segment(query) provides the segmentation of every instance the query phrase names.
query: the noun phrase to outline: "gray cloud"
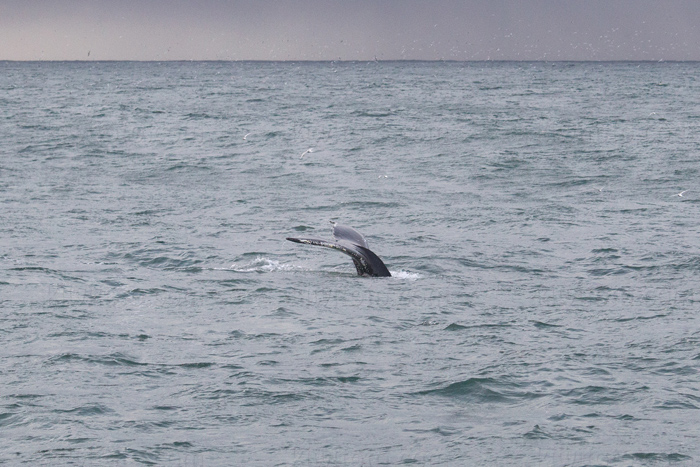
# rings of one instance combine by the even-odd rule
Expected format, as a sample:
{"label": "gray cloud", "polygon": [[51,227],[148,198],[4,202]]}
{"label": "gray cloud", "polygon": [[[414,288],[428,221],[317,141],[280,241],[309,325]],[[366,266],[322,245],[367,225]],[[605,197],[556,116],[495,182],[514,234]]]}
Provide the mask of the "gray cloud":
{"label": "gray cloud", "polygon": [[59,2],[43,0],[5,0],[0,6],[0,59],[24,60],[28,59],[75,60],[91,59],[122,60],[212,59],[217,60],[348,60],[389,59],[520,60],[700,60],[700,2],[693,0],[652,1],[648,0],[435,0],[431,1],[403,0],[245,0],[241,1],[205,0],[198,1],[70,0]]}

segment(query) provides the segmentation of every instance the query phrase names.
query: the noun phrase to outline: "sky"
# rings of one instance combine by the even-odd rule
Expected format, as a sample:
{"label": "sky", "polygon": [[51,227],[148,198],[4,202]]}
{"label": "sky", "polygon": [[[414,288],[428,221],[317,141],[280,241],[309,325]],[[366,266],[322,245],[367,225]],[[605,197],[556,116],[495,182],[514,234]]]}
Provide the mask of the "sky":
{"label": "sky", "polygon": [[310,0],[0,0],[0,60],[375,60],[679,60],[700,60],[700,0]]}

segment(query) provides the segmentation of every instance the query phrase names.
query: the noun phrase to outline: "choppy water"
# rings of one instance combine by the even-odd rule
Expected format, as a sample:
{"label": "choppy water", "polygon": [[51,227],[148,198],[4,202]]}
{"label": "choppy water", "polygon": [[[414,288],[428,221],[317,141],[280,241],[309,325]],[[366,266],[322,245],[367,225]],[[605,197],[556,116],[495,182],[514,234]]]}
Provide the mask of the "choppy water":
{"label": "choppy water", "polygon": [[[700,293],[700,185],[700,63],[0,63],[0,462],[9,465],[546,465],[693,465],[700,462]],[[349,258],[334,251],[286,242],[288,236],[330,237],[330,219],[358,228],[394,274],[391,278],[358,278]]]}

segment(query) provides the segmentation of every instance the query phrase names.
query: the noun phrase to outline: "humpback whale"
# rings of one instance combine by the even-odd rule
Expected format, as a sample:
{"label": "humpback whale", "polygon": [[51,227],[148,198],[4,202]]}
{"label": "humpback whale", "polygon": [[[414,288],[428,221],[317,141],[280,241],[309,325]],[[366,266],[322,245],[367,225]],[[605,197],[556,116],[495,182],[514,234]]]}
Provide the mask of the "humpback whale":
{"label": "humpback whale", "polygon": [[340,225],[331,221],[333,228],[333,236],[335,241],[307,238],[286,238],[287,240],[298,243],[320,246],[338,250],[350,256],[356,268],[358,275],[363,276],[386,277],[391,276],[390,272],[380,258],[368,248],[367,242],[363,235],[354,229],[348,226]]}

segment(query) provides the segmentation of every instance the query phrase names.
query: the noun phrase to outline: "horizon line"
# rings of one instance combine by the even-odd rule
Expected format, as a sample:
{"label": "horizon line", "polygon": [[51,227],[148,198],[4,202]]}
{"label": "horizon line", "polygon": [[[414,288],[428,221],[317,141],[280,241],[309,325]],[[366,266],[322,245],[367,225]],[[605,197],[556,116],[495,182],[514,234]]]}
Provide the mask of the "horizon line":
{"label": "horizon line", "polygon": [[29,59],[25,60],[9,59],[0,59],[0,63],[126,63],[192,63],[196,62],[207,63],[393,63],[399,62],[414,63],[537,63],[700,63],[700,59],[598,59],[477,59],[378,59],[284,59],[280,60],[258,59],[93,59]]}

